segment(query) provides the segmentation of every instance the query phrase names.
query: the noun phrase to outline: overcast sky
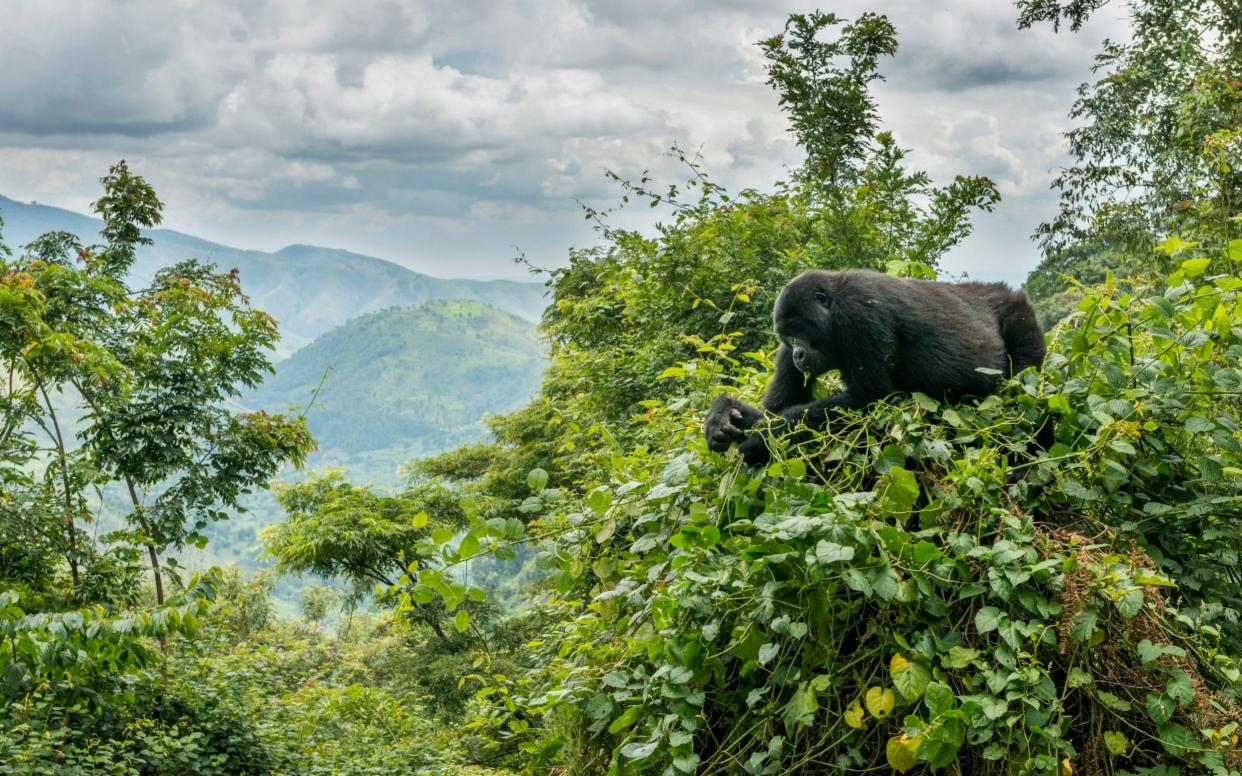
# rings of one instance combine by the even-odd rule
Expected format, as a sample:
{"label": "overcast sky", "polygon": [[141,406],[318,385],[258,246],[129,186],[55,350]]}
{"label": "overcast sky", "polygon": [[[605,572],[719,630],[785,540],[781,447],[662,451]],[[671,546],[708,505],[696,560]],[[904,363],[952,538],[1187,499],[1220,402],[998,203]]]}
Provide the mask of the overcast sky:
{"label": "overcast sky", "polygon": [[[569,247],[594,241],[575,200],[606,205],[617,192],[602,171],[677,173],[664,153],[672,143],[701,150],[708,171],[727,186],[767,188],[799,160],[764,74],[756,41],[780,30],[787,12],[812,10],[815,5],[765,1],[531,0],[520,2],[333,0],[4,0],[0,36],[0,194],[83,211],[98,194],[97,179],[120,157],[153,182],[166,204],[166,226],[234,246],[272,250],[300,241],[374,254],[438,276],[517,277],[524,273],[510,261],[517,246],[539,265],[562,264]],[[1039,257],[1028,235],[1055,210],[1048,182],[1061,163],[1068,108],[1103,38],[1125,35],[1115,10],[1076,34],[1016,29],[1016,11],[1007,0],[848,0],[819,6],[852,17],[865,9],[887,13],[898,28],[899,53],[882,65],[888,80],[878,91],[883,122],[912,153],[911,162],[943,183],[957,174],[988,174],[1005,198],[996,212],[977,218],[977,233],[946,262],[951,272],[1019,283]]]}

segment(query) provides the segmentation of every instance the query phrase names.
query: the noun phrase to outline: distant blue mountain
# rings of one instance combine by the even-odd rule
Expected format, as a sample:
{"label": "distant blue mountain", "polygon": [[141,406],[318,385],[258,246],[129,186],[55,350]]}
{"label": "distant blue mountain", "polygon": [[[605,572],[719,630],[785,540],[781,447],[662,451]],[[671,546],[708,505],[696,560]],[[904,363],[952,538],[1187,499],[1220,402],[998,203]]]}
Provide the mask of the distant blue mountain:
{"label": "distant blue mountain", "polygon": [[[136,280],[145,280],[160,268],[191,257],[216,264],[224,269],[238,268],[243,289],[257,307],[276,317],[282,331],[281,355],[288,355],[327,331],[361,315],[396,306],[403,307],[433,300],[466,299],[481,301],[535,323],[547,304],[542,284],[526,282],[441,279],[421,274],[386,260],[335,249],[295,244],[274,253],[234,248],[175,231],[158,228],[147,233],[155,243],[140,250],[133,272]],[[98,240],[100,220],[60,208],[22,203],[0,196],[0,218],[4,218],[3,241],[12,248],[25,244],[48,231],[67,231],[88,243]]]}

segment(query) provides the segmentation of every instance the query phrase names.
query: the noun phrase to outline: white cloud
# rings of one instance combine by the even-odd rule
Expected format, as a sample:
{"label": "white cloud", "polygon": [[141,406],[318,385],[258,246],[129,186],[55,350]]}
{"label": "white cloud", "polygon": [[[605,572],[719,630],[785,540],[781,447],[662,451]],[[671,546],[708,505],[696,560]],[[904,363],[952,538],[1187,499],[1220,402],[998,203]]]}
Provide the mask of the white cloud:
{"label": "white cloud", "polygon": [[[97,178],[121,156],[153,181],[168,205],[169,225],[225,242],[274,250],[286,242],[313,241],[387,256],[433,272],[476,275],[515,274],[508,261],[515,243],[545,265],[561,261],[566,247],[590,240],[574,199],[600,203],[617,192],[602,170],[683,177],[665,151],[673,142],[702,153],[706,169],[729,186],[767,186],[798,159],[765,78],[757,40],[780,30],[794,3],[745,0],[671,3],[660,0],[507,0],[486,4],[438,0],[117,0],[8,0],[0,34],[0,174],[0,193],[81,209],[97,194]],[[899,31],[900,53],[882,66],[889,79],[879,90],[882,115],[918,164],[943,182],[956,174],[990,174],[1009,198],[984,242],[1024,258],[1002,262],[1012,281],[1035,256],[1025,236],[1052,210],[1045,186],[1060,157],[1065,114],[1101,37],[1120,30],[1108,17],[1079,35],[1016,30],[1016,12],[1009,2],[966,0],[931,5],[921,0],[846,0],[835,9],[845,17],[870,9],[890,13]],[[965,249],[962,266],[987,267],[984,254]]]}

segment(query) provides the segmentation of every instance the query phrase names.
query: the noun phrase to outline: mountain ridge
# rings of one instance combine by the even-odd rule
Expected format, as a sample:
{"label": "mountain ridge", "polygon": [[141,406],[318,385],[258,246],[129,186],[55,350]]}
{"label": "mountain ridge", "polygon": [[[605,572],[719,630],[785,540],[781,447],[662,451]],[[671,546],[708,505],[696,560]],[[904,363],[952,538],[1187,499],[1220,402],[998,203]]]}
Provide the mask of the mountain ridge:
{"label": "mountain ridge", "polygon": [[[243,289],[256,307],[270,313],[281,323],[282,343],[277,353],[284,358],[314,340],[318,336],[361,315],[393,307],[404,307],[438,299],[477,299],[531,322],[537,322],[547,304],[543,284],[523,281],[439,278],[413,270],[389,260],[345,250],[295,243],[273,252],[233,247],[174,230],[164,228],[145,231],[155,244],[140,248],[132,273],[138,279],[147,279],[160,268],[192,257],[227,269],[238,268]],[[47,231],[68,231],[88,243],[97,241],[101,220],[73,211],[35,203],[22,203],[0,195],[0,215],[4,220],[2,236],[9,246],[24,245]]]}

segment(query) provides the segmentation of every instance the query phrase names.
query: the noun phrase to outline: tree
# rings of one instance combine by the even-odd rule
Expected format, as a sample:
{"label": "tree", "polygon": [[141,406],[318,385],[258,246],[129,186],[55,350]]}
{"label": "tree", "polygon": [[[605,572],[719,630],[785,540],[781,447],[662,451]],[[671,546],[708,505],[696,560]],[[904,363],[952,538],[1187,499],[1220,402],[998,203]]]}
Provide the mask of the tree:
{"label": "tree", "polygon": [[[1242,19],[1233,4],[1211,0],[1127,0],[1132,33],[1128,41],[1106,41],[1092,69],[1103,74],[1096,82],[1082,84],[1070,114],[1080,125],[1066,133],[1073,162],[1052,184],[1061,196],[1059,213],[1035,233],[1051,255],[1073,243],[1090,242],[1110,251],[1127,251],[1140,260],[1125,272],[1142,268],[1153,245],[1172,233],[1199,242],[1219,256],[1226,256],[1225,246],[1238,235],[1235,216],[1242,205],[1241,144],[1238,128],[1242,118]],[[1063,22],[1076,31],[1106,0],[1018,0],[1021,27],[1050,22],[1056,30]]]}
{"label": "tree", "polygon": [[451,638],[444,625],[449,613],[466,602],[465,587],[449,579],[443,581],[451,606],[429,596],[411,597],[413,583],[421,571],[436,569],[425,557],[424,546],[452,538],[467,521],[455,495],[434,482],[398,495],[386,495],[346,482],[341,472],[330,472],[297,484],[280,486],[278,497],[288,516],[285,521],[265,528],[261,536],[268,554],[276,559],[279,572],[294,574],[313,574],[325,579],[342,578],[356,589],[377,589],[379,602],[394,606],[399,616],[407,622],[422,624],[442,640]]}
{"label": "tree", "polygon": [[[191,260],[160,271],[146,288],[130,289],[127,277],[138,246],[150,242],[140,230],[159,224],[162,206],[151,187],[120,161],[101,181],[105,192],[93,207],[104,220],[103,245],[83,246],[74,235],[53,232],[37,239],[15,260],[8,251],[0,259],[0,367],[8,385],[1,408],[0,460],[18,498],[6,499],[18,521],[40,528],[47,548],[65,559],[71,571],[74,600],[82,600],[81,566],[91,553],[79,525],[97,518],[87,498],[93,490],[109,494],[122,487],[132,532],[112,537],[145,547],[154,579],[157,604],[166,601],[160,554],[206,540],[199,532],[208,522],[225,518],[246,492],[261,486],[286,463],[300,465],[314,444],[302,418],[233,411],[226,403],[271,371],[269,355],[278,335],[275,320],[249,305],[235,272],[222,273]],[[26,472],[44,470],[41,479]]]}

